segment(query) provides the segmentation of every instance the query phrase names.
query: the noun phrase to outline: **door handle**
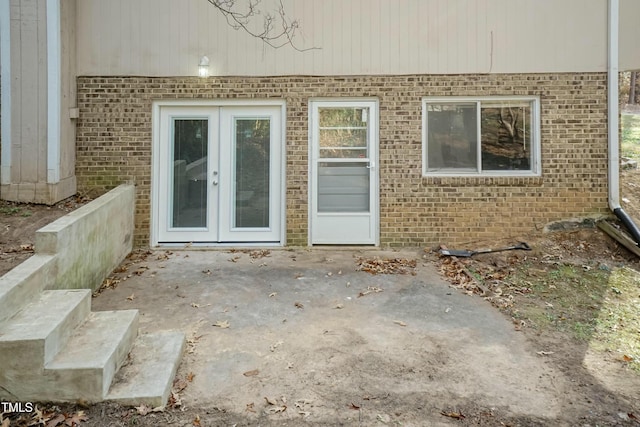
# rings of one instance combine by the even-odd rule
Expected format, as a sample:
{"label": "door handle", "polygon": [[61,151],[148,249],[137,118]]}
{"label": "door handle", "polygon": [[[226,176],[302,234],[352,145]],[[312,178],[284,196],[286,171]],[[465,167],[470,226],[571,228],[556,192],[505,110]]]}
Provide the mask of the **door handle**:
{"label": "door handle", "polygon": [[375,166],[374,162],[369,162],[369,165],[365,166],[370,169],[371,169],[375,167]]}
{"label": "door handle", "polygon": [[213,180],[212,184],[214,185],[218,185],[218,180]]}

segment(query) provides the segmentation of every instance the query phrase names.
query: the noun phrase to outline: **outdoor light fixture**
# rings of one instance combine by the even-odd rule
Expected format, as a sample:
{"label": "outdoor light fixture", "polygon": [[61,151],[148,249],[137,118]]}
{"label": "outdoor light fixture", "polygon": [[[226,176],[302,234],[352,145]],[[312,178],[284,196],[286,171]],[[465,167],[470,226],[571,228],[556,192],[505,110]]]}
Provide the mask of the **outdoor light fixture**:
{"label": "outdoor light fixture", "polygon": [[198,68],[198,75],[203,78],[204,78],[208,77],[209,73],[209,58],[206,56],[202,56],[199,63]]}

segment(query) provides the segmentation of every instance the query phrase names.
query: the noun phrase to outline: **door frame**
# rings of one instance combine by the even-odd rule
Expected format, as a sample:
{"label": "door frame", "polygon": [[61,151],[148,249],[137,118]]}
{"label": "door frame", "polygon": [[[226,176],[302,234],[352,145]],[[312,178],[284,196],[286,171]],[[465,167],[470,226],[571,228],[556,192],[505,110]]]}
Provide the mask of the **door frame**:
{"label": "door frame", "polygon": [[[308,246],[319,245],[368,245],[379,246],[380,238],[380,208],[379,189],[380,185],[379,162],[379,98],[370,97],[352,98],[354,97],[342,98],[329,97],[331,98],[310,98],[308,109],[308,146],[309,158],[308,167],[309,174],[308,189]],[[345,243],[313,243],[312,236],[314,223],[313,219],[316,214],[316,204],[315,196],[318,190],[318,180],[316,176],[317,152],[317,147],[314,142],[314,112],[315,104],[324,104],[324,106],[335,107],[343,106],[348,107],[369,107],[371,112],[371,123],[369,148],[370,152],[369,159],[372,164],[370,177],[372,181],[370,194],[371,232],[373,239],[367,242]]]}
{"label": "door frame", "polygon": [[236,99],[230,100],[217,99],[213,100],[160,100],[152,102],[152,136],[151,155],[150,222],[150,247],[183,247],[185,243],[159,243],[159,233],[160,191],[159,175],[161,171],[160,157],[161,143],[161,108],[190,107],[280,107],[280,156],[279,160],[280,166],[280,234],[278,242],[193,243],[193,246],[205,247],[278,246],[284,246],[286,242],[286,134],[286,104],[285,100],[262,99],[258,100],[252,99]]}

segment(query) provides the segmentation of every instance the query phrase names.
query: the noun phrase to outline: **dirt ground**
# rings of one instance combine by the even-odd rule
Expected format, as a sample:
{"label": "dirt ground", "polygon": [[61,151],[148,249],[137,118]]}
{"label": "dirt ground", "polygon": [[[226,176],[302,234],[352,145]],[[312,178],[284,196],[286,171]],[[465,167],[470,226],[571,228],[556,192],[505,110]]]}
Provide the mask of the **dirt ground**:
{"label": "dirt ground", "polygon": [[[231,403],[227,401],[198,401],[192,398],[198,389],[229,387],[233,384],[202,384],[192,377],[186,362],[179,372],[168,407],[157,413],[146,407],[130,408],[109,404],[42,405],[44,412],[22,416],[13,415],[11,425],[63,425],[82,420],[81,425],[93,426],[164,425],[190,426],[273,425],[486,425],[529,426],[560,425],[601,426],[640,425],[640,292],[637,279],[632,275],[626,281],[623,266],[640,272],[640,264],[637,258],[587,221],[581,224],[567,225],[565,230],[516,237],[533,247],[532,252],[514,251],[460,258],[441,257],[433,248],[416,248],[413,257],[417,263],[434,266],[449,282],[452,292],[480,302],[487,301],[509,322],[527,346],[536,350],[536,356],[550,373],[549,378],[531,379],[531,384],[516,393],[524,406],[547,395],[541,384],[549,379],[559,398],[548,402],[548,411],[524,414],[513,405],[488,404],[477,396],[445,390],[431,396],[394,390],[394,383],[373,393],[357,390],[340,396],[340,388],[322,384],[329,401],[342,402],[341,416],[332,421],[285,417],[278,410],[300,413],[317,410],[312,403],[290,397],[288,402],[275,394],[264,400]],[[3,273],[32,254],[35,230],[82,204],[83,200],[71,199],[52,207],[3,203],[0,207],[0,267]],[[430,353],[422,358],[417,344],[406,357],[417,364],[391,364],[403,353],[390,347],[388,357],[359,355],[359,363],[368,363],[371,367],[369,375],[427,378],[439,374],[438,366],[445,366],[447,362],[465,363],[462,355]],[[179,256],[174,253],[137,251],[104,282],[103,294],[129,292],[128,281],[132,276],[152,280],[156,263]],[[622,171],[623,207],[640,223],[640,170]],[[458,391],[478,388],[480,365],[471,376],[467,367],[444,371]],[[222,251],[219,255],[255,268],[264,261],[259,253]],[[497,372],[486,361],[486,371],[496,376],[496,382],[525,377],[528,372]],[[193,361],[200,337],[196,331],[189,338],[185,361]],[[495,247],[512,244],[514,239],[490,242],[469,242],[469,248]],[[340,374],[355,381],[365,380],[347,371],[338,371],[334,383],[343,383]],[[349,361],[347,355],[335,353],[326,356],[335,361]],[[383,274],[387,264],[373,264],[370,268]],[[441,417],[439,421],[422,417],[426,410]],[[364,297],[377,298],[376,290],[363,287],[361,291],[373,293]],[[247,369],[246,380],[253,380],[253,373]],[[271,343],[277,351],[277,339],[269,337]],[[256,387],[261,383],[259,374],[255,374]],[[235,397],[236,390],[230,388],[228,394]],[[515,348],[512,358],[521,357]],[[410,371],[420,365],[422,372]],[[397,319],[399,330],[404,319]],[[328,337],[339,341],[345,337]]]}

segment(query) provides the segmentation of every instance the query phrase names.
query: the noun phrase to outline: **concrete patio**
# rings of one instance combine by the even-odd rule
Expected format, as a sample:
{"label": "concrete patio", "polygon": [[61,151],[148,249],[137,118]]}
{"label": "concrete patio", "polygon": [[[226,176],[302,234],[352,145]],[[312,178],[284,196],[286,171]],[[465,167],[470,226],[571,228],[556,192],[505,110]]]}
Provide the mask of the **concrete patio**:
{"label": "concrete patio", "polygon": [[[223,249],[212,251],[183,250],[150,252],[136,262],[125,262],[118,275],[126,279],[93,299],[93,310],[139,309],[141,334],[171,329],[187,334],[187,347],[178,372],[179,399],[185,407],[216,408],[249,420],[261,417],[292,422],[299,419],[323,423],[387,420],[443,423],[442,410],[468,398],[488,407],[508,407],[513,413],[553,418],[560,409],[558,396],[566,381],[531,348],[510,322],[481,298],[467,296],[448,286],[439,276],[433,264],[425,261],[420,250],[391,251],[355,249],[292,249],[228,251]],[[359,259],[396,259],[417,260],[414,274],[374,274],[358,270]]]}

